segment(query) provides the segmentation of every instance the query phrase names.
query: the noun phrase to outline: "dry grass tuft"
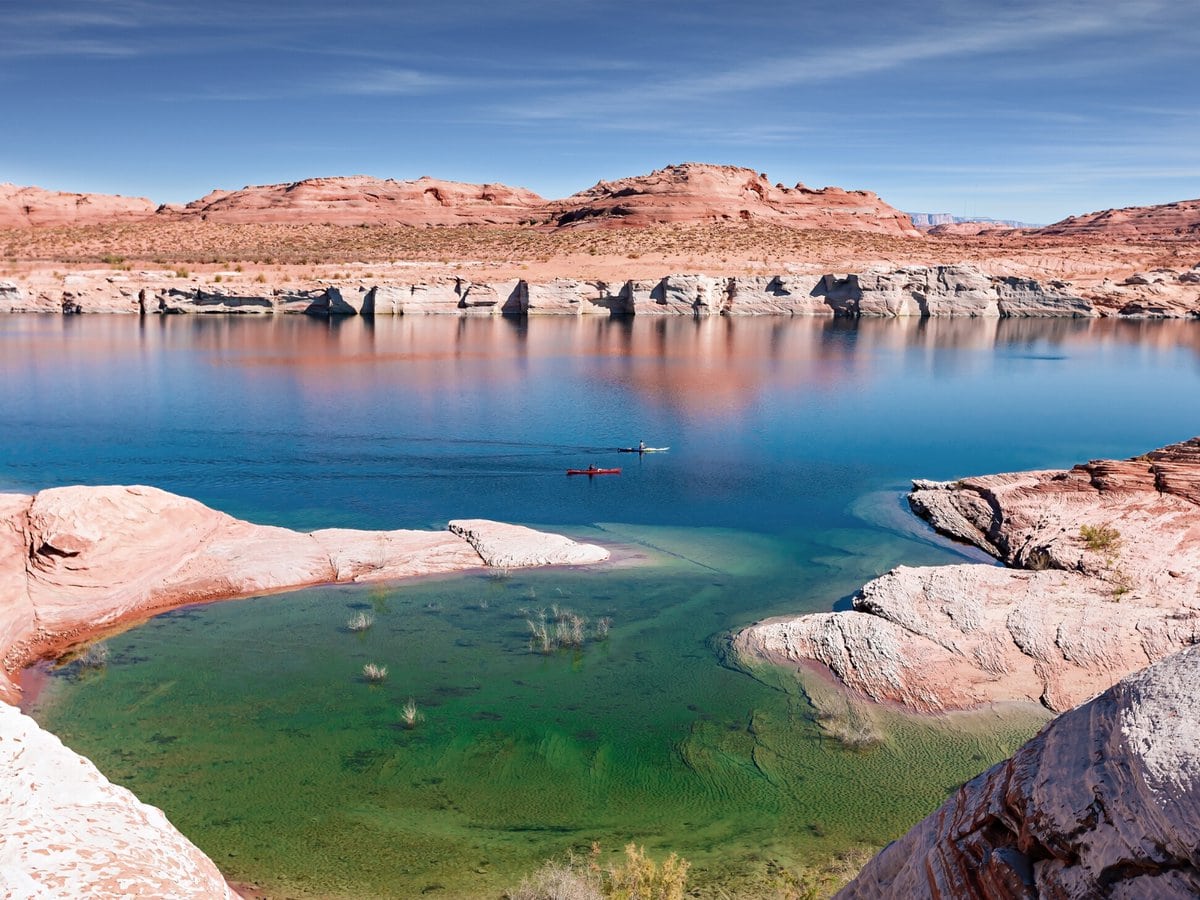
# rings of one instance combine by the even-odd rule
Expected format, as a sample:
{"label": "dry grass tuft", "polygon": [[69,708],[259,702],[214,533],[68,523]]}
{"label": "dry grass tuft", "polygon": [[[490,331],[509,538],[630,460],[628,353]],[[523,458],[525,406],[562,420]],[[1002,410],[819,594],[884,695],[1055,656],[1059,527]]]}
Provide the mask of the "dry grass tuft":
{"label": "dry grass tuft", "polygon": [[372,663],[368,663],[363,666],[362,671],[363,678],[369,683],[374,684],[380,684],[386,680],[388,673],[387,667]]}

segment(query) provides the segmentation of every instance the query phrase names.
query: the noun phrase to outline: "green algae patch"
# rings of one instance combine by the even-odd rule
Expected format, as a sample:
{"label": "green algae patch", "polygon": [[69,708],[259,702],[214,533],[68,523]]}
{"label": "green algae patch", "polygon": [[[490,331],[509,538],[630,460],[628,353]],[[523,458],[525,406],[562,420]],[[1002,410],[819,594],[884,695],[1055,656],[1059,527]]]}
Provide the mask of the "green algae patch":
{"label": "green algae patch", "polygon": [[[869,529],[773,536],[729,530],[605,525],[602,532],[643,554],[636,565],[470,575],[381,586],[324,588],[175,611],[109,640],[103,678],[52,677],[32,711],[42,724],[166,815],[230,876],[280,894],[329,897],[494,897],[547,859],[601,843],[608,863],[632,840],[659,859],[674,851],[693,863],[689,884],[706,897],[764,889],[848,849],[882,846],[937,806],[954,787],[1011,752],[1031,728],[1001,719],[976,731],[932,723],[889,725],[887,740],[855,750],[829,738],[802,690],[783,690],[721,664],[715,638],[737,624],[806,607],[824,608],[896,556],[946,558],[945,552]],[[546,654],[531,648],[528,621],[535,611],[558,609],[613,622],[607,636]],[[368,661],[389,667],[386,682],[369,685],[360,674]],[[360,611],[372,616],[371,628],[354,632],[346,623]],[[407,723],[403,711],[410,698],[424,718]]]}

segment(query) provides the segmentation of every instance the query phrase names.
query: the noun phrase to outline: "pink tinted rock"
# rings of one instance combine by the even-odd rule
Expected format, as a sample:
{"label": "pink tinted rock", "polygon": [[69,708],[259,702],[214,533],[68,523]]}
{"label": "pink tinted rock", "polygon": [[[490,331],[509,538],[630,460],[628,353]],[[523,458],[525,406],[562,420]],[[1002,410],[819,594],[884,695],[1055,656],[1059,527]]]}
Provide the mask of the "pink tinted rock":
{"label": "pink tinted rock", "polygon": [[159,897],[231,900],[236,897],[212,861],[173,827],[161,811],[138,800],[129,790],[110,783],[89,760],[75,753],[12,706],[0,702],[0,887],[5,897]]}
{"label": "pink tinted rock", "polygon": [[129,221],[148,218],[155,213],[155,205],[148,199],[89,193],[73,193],[47,190],[36,187],[24,187],[6,183],[0,185],[0,228],[21,228],[41,226],[86,225],[116,221]]}

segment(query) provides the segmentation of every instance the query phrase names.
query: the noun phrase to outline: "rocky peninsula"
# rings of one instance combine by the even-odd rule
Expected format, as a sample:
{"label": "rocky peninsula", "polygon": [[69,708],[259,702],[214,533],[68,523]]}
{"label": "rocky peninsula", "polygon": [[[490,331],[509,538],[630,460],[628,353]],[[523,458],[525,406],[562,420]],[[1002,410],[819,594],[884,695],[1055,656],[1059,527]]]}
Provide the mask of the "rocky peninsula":
{"label": "rocky peninsula", "polygon": [[829,672],[855,696],[926,713],[968,709],[999,701],[1033,701],[1056,713],[1070,708],[1110,686],[1117,679],[1200,641],[1200,437],[1126,460],[1097,460],[1063,471],[1043,471],[976,477],[948,483],[916,481],[910,506],[940,532],[983,549],[1006,564],[1006,568],[977,564],[898,568],[867,584],[853,599],[853,610],[764,621],[737,633],[733,645],[744,660]]}
{"label": "rocky peninsula", "polygon": [[11,896],[162,896],[206,898],[235,896],[212,863],[168,822],[162,813],[110,782],[93,766],[12,706],[20,695],[15,677],[22,667],[115,628],[182,605],[248,596],[320,583],[379,581],[492,566],[588,565],[608,558],[607,549],[518,526],[483,520],[452,520],[445,532],[327,529],[306,533],[241,521],[189,499],[145,486],[73,487],[47,489],[35,495],[0,494],[0,815],[0,883]]}

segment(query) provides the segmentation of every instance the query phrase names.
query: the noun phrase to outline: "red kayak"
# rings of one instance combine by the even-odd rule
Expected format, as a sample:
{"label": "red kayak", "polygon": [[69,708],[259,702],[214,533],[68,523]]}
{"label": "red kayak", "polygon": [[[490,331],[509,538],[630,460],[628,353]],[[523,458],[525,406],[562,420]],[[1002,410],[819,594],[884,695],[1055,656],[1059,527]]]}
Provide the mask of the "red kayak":
{"label": "red kayak", "polygon": [[622,472],[620,468],[598,468],[594,466],[590,466],[586,469],[568,469],[566,475],[618,475]]}

